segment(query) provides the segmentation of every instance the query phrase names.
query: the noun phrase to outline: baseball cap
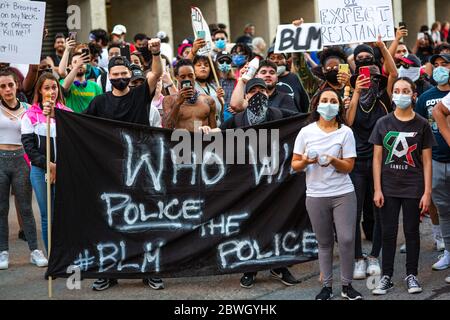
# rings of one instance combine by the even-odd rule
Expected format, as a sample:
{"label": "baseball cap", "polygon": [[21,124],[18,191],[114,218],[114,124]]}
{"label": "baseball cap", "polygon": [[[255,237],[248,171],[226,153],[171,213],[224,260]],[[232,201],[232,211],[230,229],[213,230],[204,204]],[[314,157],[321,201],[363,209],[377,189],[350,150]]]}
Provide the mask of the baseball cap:
{"label": "baseball cap", "polygon": [[[267,54],[267,58],[272,54],[274,53],[275,48],[276,47],[273,46],[269,47]],[[285,53],[281,53],[286,59],[287,57]]]}
{"label": "baseball cap", "polygon": [[450,54],[436,54],[432,56],[430,60],[431,64],[435,64],[434,63],[437,58],[441,58],[445,60],[446,62],[450,62]]}
{"label": "baseball cap", "polygon": [[249,80],[246,85],[245,90],[246,94],[247,93],[253,88],[258,86],[267,89],[267,86],[263,79],[258,78],[254,78],[250,80]]}
{"label": "baseball cap", "polygon": [[127,32],[127,30],[125,26],[120,24],[115,26],[114,27],[112,33],[112,34],[119,35],[126,34]]}
{"label": "baseball cap", "polygon": [[130,69],[130,64],[126,57],[121,56],[117,56],[111,58],[108,64],[108,70],[116,66],[124,66],[128,68],[126,69]]}
{"label": "baseball cap", "polygon": [[220,62],[224,60],[228,60],[231,64],[232,63],[232,59],[231,55],[227,52],[226,51],[222,51],[218,53],[216,57],[216,61],[220,63]]}
{"label": "baseball cap", "polygon": [[132,73],[131,80],[129,81],[133,81],[141,79],[141,80],[145,80],[146,78],[143,71],[140,69],[134,68],[132,69]]}
{"label": "baseball cap", "polygon": [[399,58],[399,60],[400,60],[412,66],[419,67],[421,66],[421,62],[419,58],[416,55],[412,54],[407,55],[409,56]]}

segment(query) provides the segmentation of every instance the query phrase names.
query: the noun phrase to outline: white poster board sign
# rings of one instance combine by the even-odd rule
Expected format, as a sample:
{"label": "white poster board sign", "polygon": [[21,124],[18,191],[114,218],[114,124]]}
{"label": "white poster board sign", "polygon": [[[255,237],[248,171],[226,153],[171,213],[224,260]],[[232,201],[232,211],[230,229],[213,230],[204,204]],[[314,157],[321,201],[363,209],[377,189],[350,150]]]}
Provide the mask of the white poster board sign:
{"label": "white poster board sign", "polygon": [[197,54],[200,55],[207,55],[211,52],[212,48],[212,38],[210,32],[209,27],[202,14],[199,8],[195,7],[191,7],[191,13],[193,32],[194,30],[195,39],[199,39],[199,34],[206,42],[206,46],[200,49]]}
{"label": "white poster board sign", "polygon": [[291,24],[281,25],[278,26],[274,52],[277,53],[302,52],[313,51],[322,51],[321,25],[316,23],[305,23],[297,27]]}
{"label": "white poster board sign", "polygon": [[322,40],[324,46],[365,42],[376,42],[379,34],[381,35],[383,40],[393,40],[395,36],[393,15],[392,4],[391,0],[318,0],[318,5],[320,21],[322,28]]}
{"label": "white poster board sign", "polygon": [[45,2],[25,1],[0,0],[0,62],[8,63],[27,64],[39,64],[40,60],[42,44],[46,4]]}

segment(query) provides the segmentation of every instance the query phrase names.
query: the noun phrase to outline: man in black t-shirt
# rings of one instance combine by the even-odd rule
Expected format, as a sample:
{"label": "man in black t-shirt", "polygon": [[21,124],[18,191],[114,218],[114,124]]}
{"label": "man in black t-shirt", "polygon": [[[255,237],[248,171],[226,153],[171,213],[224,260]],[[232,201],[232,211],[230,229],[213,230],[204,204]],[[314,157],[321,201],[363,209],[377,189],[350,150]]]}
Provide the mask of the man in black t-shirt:
{"label": "man in black t-shirt", "polygon": [[[129,61],[124,57],[113,57],[109,62],[108,68],[109,72],[108,76],[113,88],[112,92],[105,93],[94,98],[85,112],[85,114],[103,118],[145,125],[149,126],[149,107],[153,98],[156,88],[158,82],[163,73],[162,63],[160,55],[160,39],[153,39],[148,42],[149,51],[153,54],[152,69],[147,75],[145,83],[131,90],[128,85],[131,79],[131,73]],[[93,285],[93,290],[98,291],[102,291],[118,284],[117,279],[97,279]],[[147,285],[156,290],[165,288],[162,280],[158,278],[146,278],[142,281]]]}
{"label": "man in black t-shirt", "polygon": [[274,47],[270,47],[268,51],[267,59],[271,61],[277,65],[277,72],[278,78],[277,89],[281,92],[285,93],[292,97],[294,101],[296,107],[299,112],[307,113],[309,108],[309,103],[310,103],[308,95],[305,90],[299,77],[295,74],[290,72],[287,68],[287,59],[285,53],[274,53]]}

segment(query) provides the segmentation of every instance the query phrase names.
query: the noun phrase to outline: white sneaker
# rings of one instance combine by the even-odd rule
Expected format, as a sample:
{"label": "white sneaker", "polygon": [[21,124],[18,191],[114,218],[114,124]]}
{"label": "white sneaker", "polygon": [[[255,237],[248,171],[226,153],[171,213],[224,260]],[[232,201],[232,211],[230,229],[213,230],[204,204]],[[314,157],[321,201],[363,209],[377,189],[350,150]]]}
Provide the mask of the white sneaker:
{"label": "white sneaker", "polygon": [[33,251],[30,256],[30,261],[33,265],[34,264],[39,267],[45,267],[48,265],[48,261],[41,250],[37,250],[37,249]]}
{"label": "white sneaker", "polygon": [[444,239],[438,239],[438,237],[435,241],[436,250],[439,251],[444,251],[445,249],[445,244],[443,240]]}
{"label": "white sneaker", "polygon": [[379,262],[377,258],[373,257],[368,257],[367,262],[367,268],[366,273],[367,275],[376,276],[381,275],[381,270]]}
{"label": "white sneaker", "polygon": [[446,249],[443,254],[439,256],[439,261],[435,263],[432,267],[433,270],[439,270],[437,271],[444,270],[450,267],[450,251],[449,253]]}
{"label": "white sneaker", "polygon": [[449,284],[450,284],[450,276],[449,276],[445,278],[445,282]]}
{"label": "white sneaker", "polygon": [[9,253],[6,251],[2,251],[4,252],[0,252],[0,270],[4,270],[8,269],[9,263]]}
{"label": "white sneaker", "polygon": [[353,279],[358,280],[365,279],[366,277],[366,269],[367,269],[365,260],[364,259],[360,259],[355,262],[354,268]]}
{"label": "white sneaker", "polygon": [[406,244],[402,244],[400,248],[400,253],[405,254],[406,252]]}

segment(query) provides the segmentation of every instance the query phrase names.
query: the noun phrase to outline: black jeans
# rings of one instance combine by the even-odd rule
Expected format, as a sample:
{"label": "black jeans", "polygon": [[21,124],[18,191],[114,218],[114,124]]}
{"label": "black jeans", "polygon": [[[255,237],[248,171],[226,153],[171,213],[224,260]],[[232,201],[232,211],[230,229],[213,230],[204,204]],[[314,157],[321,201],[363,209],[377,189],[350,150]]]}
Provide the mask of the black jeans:
{"label": "black jeans", "polygon": [[397,239],[400,208],[402,208],[403,216],[403,226],[406,243],[406,265],[407,275],[418,275],[418,264],[420,248],[420,236],[419,232],[420,216],[420,208],[419,210],[420,199],[412,199],[388,197],[384,197],[384,205],[381,209],[381,218],[383,241],[382,264],[383,274],[392,277],[393,273],[394,261],[396,249],[396,243]]}
{"label": "black jeans", "polygon": [[[373,182],[372,159],[363,159],[359,160],[356,160],[353,171],[351,172],[350,176],[354,185],[357,199],[357,215],[355,241],[355,259],[363,259],[361,239],[361,229],[360,225],[363,207],[366,208],[372,204],[374,216],[374,227],[372,241],[372,250],[370,254],[371,256],[378,257],[380,253],[382,244],[380,218],[380,210],[373,205]],[[370,203],[365,203],[365,199],[372,199]]]}

